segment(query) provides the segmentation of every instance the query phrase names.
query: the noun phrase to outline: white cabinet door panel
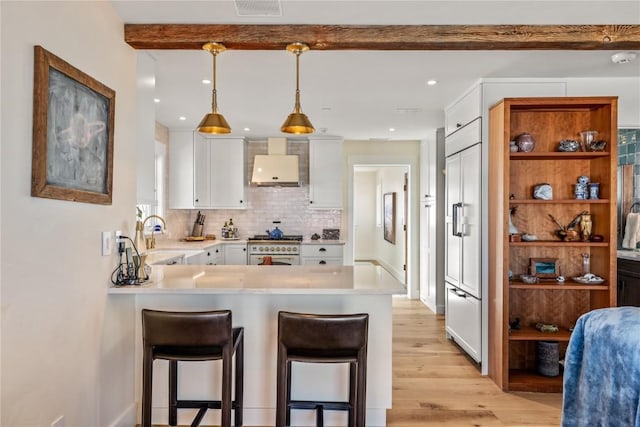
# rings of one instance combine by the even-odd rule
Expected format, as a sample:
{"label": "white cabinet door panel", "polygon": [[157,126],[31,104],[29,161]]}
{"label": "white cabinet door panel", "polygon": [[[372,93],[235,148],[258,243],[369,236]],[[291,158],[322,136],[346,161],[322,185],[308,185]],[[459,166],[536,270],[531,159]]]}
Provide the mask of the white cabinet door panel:
{"label": "white cabinet door panel", "polygon": [[475,360],[479,362],[481,358],[481,305],[479,300],[447,284],[446,289],[446,297],[445,320],[446,332]]}
{"label": "white cabinet door panel", "polygon": [[464,263],[459,285],[463,290],[470,293],[477,298],[481,298],[481,188],[481,145],[478,144],[460,153],[461,165],[461,175],[462,203],[461,216],[462,242],[462,249],[461,258]]}
{"label": "white cabinet door panel", "polygon": [[445,219],[446,227],[445,242],[446,250],[445,275],[445,280],[457,286],[460,280],[460,264],[461,248],[462,242],[459,236],[457,236],[458,230],[454,230],[454,227],[460,228],[459,221],[454,221],[460,210],[458,204],[461,199],[461,165],[459,156],[453,156],[447,158],[445,163],[446,167],[445,186],[445,201],[446,215]]}

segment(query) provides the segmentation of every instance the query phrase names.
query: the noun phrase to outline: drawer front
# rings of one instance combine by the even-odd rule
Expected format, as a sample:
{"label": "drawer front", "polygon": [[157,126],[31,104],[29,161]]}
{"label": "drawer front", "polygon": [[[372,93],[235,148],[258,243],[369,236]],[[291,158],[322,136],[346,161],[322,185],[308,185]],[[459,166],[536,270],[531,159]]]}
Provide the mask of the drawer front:
{"label": "drawer front", "polygon": [[342,265],[342,257],[326,257],[322,258],[314,257],[301,257],[301,265]]}
{"label": "drawer front", "polygon": [[445,112],[445,134],[448,135],[456,131],[475,119],[481,116],[481,87],[478,85],[456,102],[447,108]]}
{"label": "drawer front", "polygon": [[452,135],[445,138],[445,156],[449,156],[453,154],[457,153],[482,141],[481,128],[481,118],[479,118],[468,124],[457,132]]}
{"label": "drawer front", "polygon": [[446,289],[445,314],[447,333],[452,336],[457,344],[461,346],[475,361],[480,362],[481,358],[481,306],[479,300],[447,284]]}
{"label": "drawer front", "polygon": [[342,245],[301,245],[301,255],[304,257],[343,257],[343,249]]}

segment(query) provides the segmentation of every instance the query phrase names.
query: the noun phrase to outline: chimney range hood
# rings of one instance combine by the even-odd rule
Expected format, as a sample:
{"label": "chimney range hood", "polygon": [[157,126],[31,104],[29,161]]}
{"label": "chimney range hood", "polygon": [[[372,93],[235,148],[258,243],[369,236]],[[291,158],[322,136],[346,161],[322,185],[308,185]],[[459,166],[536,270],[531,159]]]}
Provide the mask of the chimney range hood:
{"label": "chimney range hood", "polygon": [[257,186],[299,186],[299,160],[297,155],[287,155],[287,142],[286,138],[268,138],[268,155],[256,155],[254,158],[254,164],[251,183]]}

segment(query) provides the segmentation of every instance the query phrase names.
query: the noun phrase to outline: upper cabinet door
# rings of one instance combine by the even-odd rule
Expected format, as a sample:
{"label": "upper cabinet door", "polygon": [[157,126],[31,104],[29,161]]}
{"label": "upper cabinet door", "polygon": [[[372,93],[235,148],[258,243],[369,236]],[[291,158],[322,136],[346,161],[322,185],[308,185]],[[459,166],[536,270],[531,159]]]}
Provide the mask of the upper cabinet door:
{"label": "upper cabinet door", "polygon": [[309,138],[309,190],[310,208],[315,209],[342,209],[343,205],[343,142],[342,138]]}
{"label": "upper cabinet door", "polygon": [[193,131],[171,131],[169,138],[169,209],[194,209],[194,138]]}
{"label": "upper cabinet door", "polygon": [[194,151],[193,166],[194,193],[193,206],[201,208],[211,207],[211,141],[201,135],[197,132],[194,132],[193,153]]}
{"label": "upper cabinet door", "polygon": [[244,139],[236,138],[228,139],[217,139],[210,141],[211,155],[211,207],[221,209],[242,209],[246,208],[245,192],[245,186],[246,170],[245,165],[246,143]]}
{"label": "upper cabinet door", "polygon": [[246,209],[245,190],[245,164],[246,142],[241,138],[206,138],[196,132],[194,140],[194,200],[193,205],[198,208],[225,209]]}

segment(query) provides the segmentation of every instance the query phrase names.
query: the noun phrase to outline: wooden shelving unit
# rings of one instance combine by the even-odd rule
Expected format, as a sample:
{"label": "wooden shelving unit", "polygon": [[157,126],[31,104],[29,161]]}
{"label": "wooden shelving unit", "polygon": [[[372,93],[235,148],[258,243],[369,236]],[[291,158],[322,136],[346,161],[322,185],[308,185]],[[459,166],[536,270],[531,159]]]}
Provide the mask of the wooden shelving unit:
{"label": "wooden shelving unit", "polygon": [[[581,315],[591,310],[616,305],[616,270],[615,239],[616,233],[617,97],[566,97],[560,98],[506,98],[490,109],[489,207],[489,374],[504,391],[562,392],[562,375],[548,378],[536,372],[536,342],[541,341],[558,341],[562,360],[571,335],[570,329]],[[593,233],[602,236],[602,241],[561,241],[555,234],[558,226],[550,219],[550,215],[566,225],[581,211],[588,211],[593,217]],[[519,275],[527,274],[531,258],[556,258],[565,282],[543,281],[530,285],[518,280]],[[598,138],[608,142],[604,152],[559,152],[557,148],[560,141],[567,138],[579,139],[579,131],[598,130]],[[576,200],[574,194],[574,185],[581,174],[590,177],[590,182],[600,182],[600,199]],[[530,133],[537,142],[532,152],[509,152],[509,141],[524,132]],[[586,285],[571,279],[582,275],[582,256],[585,252],[590,255],[591,272],[605,279],[603,283]],[[511,208],[516,208],[511,220],[519,232],[538,236],[535,241],[509,242],[509,217]],[[532,197],[534,185],[548,183],[553,190],[553,200],[539,200]],[[558,325],[559,332],[540,332],[533,326],[539,322]],[[510,330],[509,323],[520,318],[521,329]]]}

